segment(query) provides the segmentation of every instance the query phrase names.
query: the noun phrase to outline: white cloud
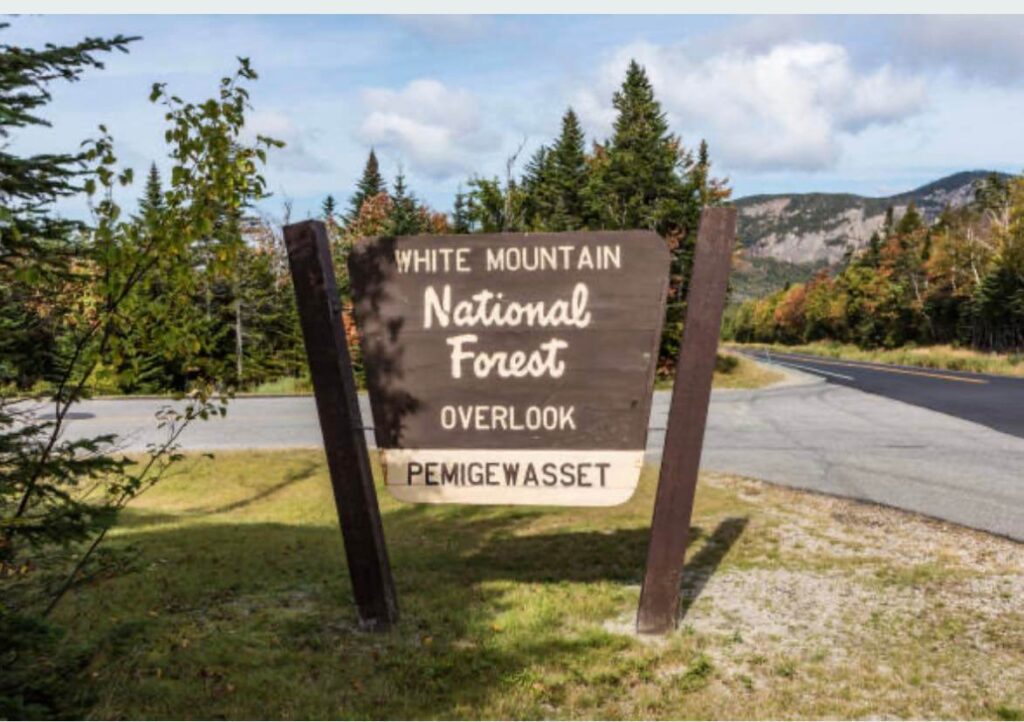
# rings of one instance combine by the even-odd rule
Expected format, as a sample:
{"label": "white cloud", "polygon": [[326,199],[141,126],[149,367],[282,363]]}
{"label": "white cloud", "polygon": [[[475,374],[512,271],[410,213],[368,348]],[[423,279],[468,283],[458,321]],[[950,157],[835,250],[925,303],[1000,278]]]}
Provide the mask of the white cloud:
{"label": "white cloud", "polygon": [[416,171],[433,178],[444,178],[473,169],[476,165],[472,153],[492,150],[497,143],[496,136],[485,130],[476,98],[469,91],[449,88],[437,80],[419,78],[399,90],[378,88],[364,91],[363,100],[368,112],[360,128],[361,139],[368,144],[393,151]]}
{"label": "white cloud", "polygon": [[709,55],[697,53],[688,45],[660,46],[644,43],[624,47],[604,69],[598,89],[579,92],[576,100],[580,114],[596,129],[608,133],[611,113],[603,102],[620,82],[630,57],[644,65],[673,125],[692,143],[698,137],[708,138],[716,158],[732,169],[770,169],[823,170],[834,166],[842,155],[843,137],[872,126],[897,123],[922,111],[926,100],[925,83],[919,78],[901,76],[887,65],[866,73],[855,69],[845,48],[835,43],[784,42],[760,50],[732,49]]}
{"label": "white cloud", "polygon": [[315,147],[317,133],[299,128],[287,114],[276,110],[263,110],[250,113],[244,130],[247,141],[253,142],[258,134],[286,142],[284,148],[275,148],[268,156],[270,168],[282,171],[293,171],[303,173],[320,173],[330,170],[330,165],[324,161],[323,156],[309,147],[311,142]]}

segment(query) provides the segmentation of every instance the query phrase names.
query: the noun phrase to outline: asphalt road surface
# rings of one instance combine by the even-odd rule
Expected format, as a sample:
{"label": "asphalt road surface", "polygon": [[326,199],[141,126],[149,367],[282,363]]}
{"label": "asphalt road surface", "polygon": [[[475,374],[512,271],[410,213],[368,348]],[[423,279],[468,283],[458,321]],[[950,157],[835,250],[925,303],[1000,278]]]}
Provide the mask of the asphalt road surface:
{"label": "asphalt road surface", "polygon": [[844,360],[807,355],[763,351],[745,352],[748,356],[793,369],[805,371],[824,377],[830,382],[941,412],[1009,434],[1024,438],[1024,378],[1019,378]]}
{"label": "asphalt road surface", "polygon": [[[914,398],[933,406],[947,398],[945,409],[960,410],[962,418],[852,388],[855,378],[881,394],[887,382],[894,395],[908,393],[898,382],[870,377],[883,371],[819,365],[823,368],[814,376],[796,371],[785,385],[757,391],[716,391],[713,396],[702,461],[704,469],[743,475],[792,486],[891,505],[1024,541],[1024,438],[995,430],[996,425],[1019,431],[1019,419],[1013,415],[1013,404],[999,398],[997,411],[978,424],[969,419],[982,413],[946,386],[960,388],[958,382],[891,372],[892,376],[915,383],[935,383],[933,397],[919,390]],[[186,449],[282,448],[320,446],[322,442],[312,397],[242,398],[231,403],[227,418],[202,422],[186,430],[182,440]],[[77,406],[67,433],[78,437],[113,432],[123,436],[125,450],[137,450],[158,439],[152,413],[165,402],[140,400],[93,400]],[[657,460],[664,438],[669,392],[655,392],[648,443],[648,458]],[[1017,408],[1024,409],[1020,387],[1008,383],[1000,394],[1016,394]],[[991,391],[984,384],[961,384],[986,396]],[[799,362],[805,372],[815,366]],[[371,417],[364,402],[364,419]]]}

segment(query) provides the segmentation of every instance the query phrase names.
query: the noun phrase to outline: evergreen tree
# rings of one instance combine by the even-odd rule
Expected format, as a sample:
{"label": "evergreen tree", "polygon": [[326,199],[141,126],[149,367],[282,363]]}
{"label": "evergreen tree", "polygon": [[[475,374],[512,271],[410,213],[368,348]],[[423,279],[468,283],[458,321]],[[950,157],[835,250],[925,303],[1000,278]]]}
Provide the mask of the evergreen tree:
{"label": "evergreen tree", "polygon": [[[247,60],[241,58],[239,73],[220,82],[214,99],[188,104],[154,85],[151,100],[164,103],[172,189],[160,200],[153,182],[142,202],[149,217],[124,214],[114,200],[114,188],[131,183],[131,170],[119,168],[112,140],[104,129],[79,152],[17,155],[11,137],[17,129],[48,124],[41,114],[56,82],[77,80],[84,69],[101,67],[97,54],[126,49],[132,39],[119,36],[110,40],[90,39],[67,47],[49,43],[38,49],[0,45],[0,243],[0,413],[0,718],[81,717],[83,712],[70,707],[82,698],[55,687],[72,681],[80,672],[48,646],[60,637],[44,619],[84,575],[106,575],[118,569],[95,553],[127,502],[157,482],[175,460],[178,436],[193,421],[220,410],[202,387],[180,406],[159,411],[157,438],[139,455],[128,459],[116,434],[67,439],[71,408],[100,383],[121,384],[119,368],[132,342],[135,304],[153,300],[151,280],[166,285],[161,300],[169,306],[189,309],[188,285],[175,283],[189,273],[193,247],[210,236],[222,242],[223,265],[228,265],[239,243],[233,223],[237,211],[264,196],[265,182],[257,170],[273,141],[261,137],[251,146],[242,137],[249,95],[244,83],[256,77]],[[73,195],[91,196],[94,225],[62,220],[53,211],[54,202]],[[166,350],[194,342],[188,331],[162,317],[157,347]],[[48,349],[42,343],[23,359],[21,343],[37,338],[41,328],[55,340]],[[12,395],[35,398],[32,404],[14,403]],[[20,392],[11,387],[25,383],[41,387]],[[36,410],[44,404],[51,414],[39,417]]]}
{"label": "evergreen tree", "polygon": [[585,138],[577,116],[571,107],[563,115],[561,131],[551,151],[550,176],[552,203],[551,215],[547,225],[551,230],[563,231],[580,229],[586,225],[585,193],[588,177],[588,170],[585,152]]}
{"label": "evergreen tree", "polygon": [[321,206],[321,214],[325,222],[329,224],[336,222],[337,210],[337,206],[335,198],[329,193],[324,199]]}
{"label": "evergreen tree", "polygon": [[139,208],[142,214],[143,218],[152,218],[159,214],[164,207],[163,192],[161,178],[156,164],[152,163],[149,170],[144,188],[144,193],[142,197],[139,201]]}
{"label": "evergreen tree", "polygon": [[882,232],[883,239],[888,239],[893,234],[895,226],[894,213],[894,208],[890,206],[886,208],[886,209]]}
{"label": "evergreen tree", "polygon": [[414,235],[422,232],[422,226],[420,208],[416,197],[410,192],[406,186],[404,173],[400,170],[396,177],[393,189],[392,198],[393,205],[390,218],[390,233],[395,236],[404,235]]}
{"label": "evergreen tree", "polygon": [[470,191],[469,195],[468,214],[474,229],[484,233],[497,233],[507,230],[508,220],[506,214],[506,193],[497,177],[491,179],[479,178],[474,178],[469,181]]}
{"label": "evergreen tree", "polygon": [[466,194],[462,190],[461,184],[455,196],[452,215],[452,232],[456,234],[465,234],[469,233],[471,229],[469,213],[469,206]]}
{"label": "evergreen tree", "polygon": [[380,172],[378,160],[373,149],[371,148],[361,178],[357,185],[357,190],[350,199],[348,212],[345,217],[346,224],[350,225],[358,219],[360,209],[366,200],[386,191],[386,185]]}
{"label": "evergreen tree", "polygon": [[[670,240],[675,246],[673,250],[673,285],[676,299],[680,301],[686,299],[695,250],[696,238],[702,209],[709,206],[719,206],[732,195],[726,180],[713,176],[709,148],[705,139],[699,145],[696,161],[691,163],[684,157],[683,165],[687,167],[684,177],[684,196],[674,214]],[[667,203],[670,208],[674,201],[669,198]]]}
{"label": "evergreen tree", "polygon": [[867,248],[863,255],[858,259],[858,263],[864,267],[873,268],[878,268],[881,260],[882,240],[878,231],[874,231],[870,237]]}
{"label": "evergreen tree", "polygon": [[249,242],[236,263],[230,297],[224,307],[227,324],[235,324],[239,338],[232,339],[232,357],[241,350],[241,358],[235,358],[235,383],[241,388],[251,388],[263,382],[286,377],[299,377],[305,365],[301,333],[294,294],[286,270],[285,259],[276,257],[283,252],[272,231],[261,222],[254,222],[249,229]]}
{"label": "evergreen tree", "polygon": [[[731,196],[731,190],[728,186],[728,180],[724,178],[717,178],[712,175],[709,146],[706,140],[701,140],[699,147],[696,161],[691,167],[687,175],[689,184],[696,196],[696,206],[700,208],[719,205]],[[688,229],[695,226],[691,223],[687,223]]]}
{"label": "evergreen tree", "polygon": [[[91,38],[71,46],[48,45],[40,50],[0,44],[0,388],[11,385],[24,389],[58,372],[56,360],[57,332],[53,322],[61,315],[57,306],[76,300],[60,298],[53,293],[72,272],[69,265],[75,252],[74,236],[85,230],[82,223],[51,214],[52,202],[75,194],[94,183],[83,170],[92,149],[75,152],[20,155],[10,151],[10,138],[18,129],[46,127],[51,124],[40,114],[52,97],[46,85],[59,80],[76,82],[87,69],[103,69],[99,54],[118,50],[126,52],[128,44],[137,38],[118,37],[110,39]],[[33,284],[26,279],[26,271],[38,282]],[[9,23],[0,23],[0,33],[9,27]],[[4,420],[0,412],[0,433]]]}
{"label": "evergreen tree", "polygon": [[906,210],[895,227],[896,234],[900,235],[904,235],[912,233],[924,227],[924,220],[918,211],[915,203],[912,199],[908,205]]}
{"label": "evergreen tree", "polygon": [[657,230],[663,235],[668,235],[679,229],[684,222],[686,194],[679,171],[688,159],[678,139],[669,132],[667,121],[644,69],[634,60],[629,64],[623,84],[613,97],[613,105],[617,112],[613,136],[607,144],[607,160],[591,180],[588,189],[590,210],[606,229],[647,228]]}
{"label": "evergreen tree", "polygon": [[534,230],[553,230],[550,225],[554,209],[555,197],[553,182],[553,155],[546,146],[542,145],[534,153],[526,165],[520,186],[524,195],[524,222],[527,227]]}
{"label": "evergreen tree", "polygon": [[[79,670],[63,661],[53,648],[59,635],[44,622],[24,582],[62,563],[59,548],[71,549],[99,525],[90,508],[75,499],[76,486],[84,486],[89,477],[101,480],[113,467],[101,453],[90,452],[84,441],[73,447],[59,440],[59,426],[65,417],[58,398],[53,420],[20,410],[16,398],[41,380],[58,379],[68,367],[63,319],[76,304],[89,304],[73,286],[76,242],[86,229],[83,223],[63,220],[53,214],[53,203],[96,183],[89,172],[90,148],[77,152],[18,155],[11,139],[21,129],[49,126],[42,113],[51,96],[49,85],[62,80],[76,82],[86,70],[103,67],[99,54],[126,49],[132,39],[119,36],[112,39],[89,39],[71,46],[46,45],[42,50],[0,44],[0,719],[19,719],[85,716],[71,707],[69,684]],[[0,22],[0,33],[10,26]]]}

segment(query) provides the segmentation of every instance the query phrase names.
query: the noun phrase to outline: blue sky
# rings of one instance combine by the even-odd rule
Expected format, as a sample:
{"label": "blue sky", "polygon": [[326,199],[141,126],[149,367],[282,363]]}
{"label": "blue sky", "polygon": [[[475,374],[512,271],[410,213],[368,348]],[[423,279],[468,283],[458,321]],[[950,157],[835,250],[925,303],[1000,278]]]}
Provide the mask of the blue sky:
{"label": "blue sky", "polygon": [[[286,199],[293,203],[293,219],[315,212],[326,193],[346,200],[371,146],[376,148],[389,179],[402,167],[414,192],[437,208],[448,211],[455,189],[471,175],[504,175],[505,159],[525,142],[522,159],[557,133],[560,116],[569,104],[579,112],[590,139],[603,139],[610,131],[611,96],[632,56],[647,67],[673,128],[689,147],[707,137],[718,173],[729,177],[736,196],[771,192],[846,191],[878,196],[908,189],[954,171],[980,168],[1019,172],[1024,168],[1024,17],[847,16],[106,16],[24,16],[12,19],[4,43],[34,45],[118,33],[143,36],[127,56],[110,57],[106,70],[90,72],[81,83],[56,87],[47,114],[54,127],[17,136],[15,149],[40,152],[71,148],[105,122],[116,139],[122,161],[142,173],[152,160],[163,166],[163,114],[146,100],[152,82],[165,82],[177,95],[198,100],[215,92],[217,79],[233,70],[236,56],[248,56],[261,77],[252,88],[251,130],[284,139],[289,147],[274,154],[266,174],[274,195],[262,209],[277,218]],[[85,207],[70,205],[64,210],[75,215]]]}

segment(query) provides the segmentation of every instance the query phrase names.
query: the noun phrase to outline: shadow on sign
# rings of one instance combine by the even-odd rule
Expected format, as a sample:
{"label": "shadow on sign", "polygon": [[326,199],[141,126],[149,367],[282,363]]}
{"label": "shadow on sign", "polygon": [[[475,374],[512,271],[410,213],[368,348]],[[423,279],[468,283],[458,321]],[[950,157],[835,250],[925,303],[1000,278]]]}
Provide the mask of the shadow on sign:
{"label": "shadow on sign", "polygon": [[[400,340],[405,320],[401,318],[382,318],[381,309],[390,299],[386,290],[393,259],[394,239],[382,239],[378,245],[358,244],[349,259],[353,297],[357,299],[354,314],[361,328],[360,340],[367,386],[378,401],[373,407],[374,425],[378,446],[391,447],[399,445],[405,425],[404,417],[420,409],[420,401],[402,387],[404,347]],[[380,324],[371,327],[372,332],[367,333],[367,317],[380,320]]]}

